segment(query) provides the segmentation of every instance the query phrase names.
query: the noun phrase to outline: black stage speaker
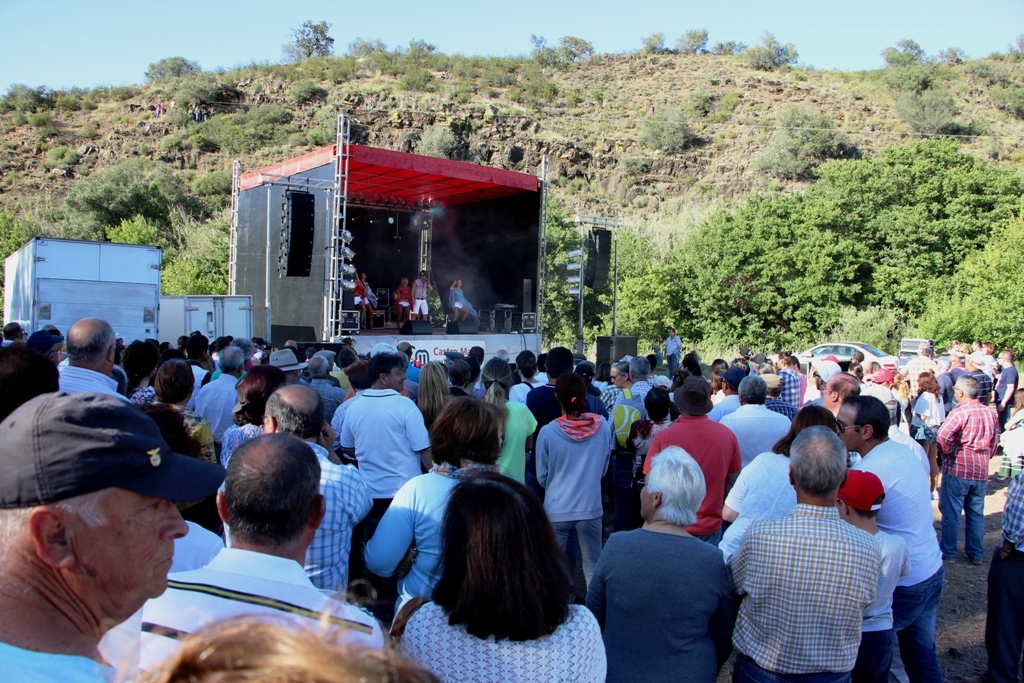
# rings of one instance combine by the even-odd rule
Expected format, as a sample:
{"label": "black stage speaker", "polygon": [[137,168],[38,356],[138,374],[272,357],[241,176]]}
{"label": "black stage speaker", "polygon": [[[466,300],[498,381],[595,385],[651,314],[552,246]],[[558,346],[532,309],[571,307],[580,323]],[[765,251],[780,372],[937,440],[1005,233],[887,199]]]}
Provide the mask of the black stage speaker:
{"label": "black stage speaker", "polygon": [[470,334],[474,335],[479,333],[479,321],[474,319],[469,319],[467,320],[453,321],[448,323],[446,329],[446,334],[458,334],[465,335]]}
{"label": "black stage speaker", "polygon": [[433,328],[432,323],[428,320],[409,320],[401,328],[399,332],[400,335],[433,335]]}
{"label": "black stage speaker", "polygon": [[522,311],[525,313],[533,312],[533,279],[523,279],[523,302]]}
{"label": "black stage speaker", "polygon": [[315,219],[315,198],[313,194],[307,192],[289,191],[286,195],[288,205],[287,214],[290,220],[287,226],[287,258],[285,266],[285,276],[294,277],[308,277],[311,272],[311,263],[313,251]]}
{"label": "black stage speaker", "polygon": [[633,356],[637,356],[637,337],[615,336],[597,336],[597,364],[599,365],[604,362],[615,362],[627,355]]}
{"label": "black stage speaker", "polygon": [[271,344],[276,349],[283,348],[284,343],[289,340],[300,342],[317,342],[318,338],[313,326],[301,326],[283,325],[271,324]]}
{"label": "black stage speaker", "polygon": [[350,311],[355,309],[354,298],[354,290],[343,289],[342,292],[342,310]]}
{"label": "black stage speaker", "polygon": [[613,244],[611,229],[593,229],[586,241],[587,252],[584,284],[596,291],[601,291],[607,286],[611,263]]}

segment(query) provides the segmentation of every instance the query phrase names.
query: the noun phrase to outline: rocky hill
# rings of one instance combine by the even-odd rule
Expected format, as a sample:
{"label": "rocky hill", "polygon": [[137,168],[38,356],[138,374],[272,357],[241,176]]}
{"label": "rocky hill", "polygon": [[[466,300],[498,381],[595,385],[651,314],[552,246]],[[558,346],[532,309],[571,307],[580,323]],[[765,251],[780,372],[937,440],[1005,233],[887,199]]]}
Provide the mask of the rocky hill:
{"label": "rocky hill", "polygon": [[[40,104],[20,107],[17,92],[8,93],[0,117],[0,208],[31,218],[43,229],[60,215],[60,200],[77,180],[131,157],[167,164],[190,181],[212,171],[228,171],[234,158],[248,170],[334,142],[333,122],[340,111],[352,114],[358,142],[405,151],[418,151],[536,173],[543,155],[550,157],[554,195],[572,210],[620,216],[628,221],[674,217],[683,209],[732,202],[756,189],[779,190],[809,182],[814,176],[766,164],[786,112],[801,111],[815,125],[787,127],[788,132],[831,127],[827,135],[846,134],[841,154],[873,156],[880,148],[920,139],[929,130],[959,134],[963,150],[1010,165],[1024,160],[1022,106],[1018,109],[1024,65],[1011,56],[927,65],[928,93],[943,92],[938,121],[919,92],[916,111],[891,67],[871,72],[838,72],[788,66],[769,72],[751,69],[740,56],[660,54],[596,55],[587,60],[542,67],[530,59],[450,58],[434,54],[417,61],[408,54],[383,52],[357,58],[313,58],[291,65],[258,65],[221,73],[195,73],[138,86],[37,94]],[[672,127],[685,120],[687,128],[683,142],[660,144],[651,126]],[[199,103],[209,118],[198,124],[187,115],[187,105]],[[154,106],[174,100],[178,108],[157,119]]]}

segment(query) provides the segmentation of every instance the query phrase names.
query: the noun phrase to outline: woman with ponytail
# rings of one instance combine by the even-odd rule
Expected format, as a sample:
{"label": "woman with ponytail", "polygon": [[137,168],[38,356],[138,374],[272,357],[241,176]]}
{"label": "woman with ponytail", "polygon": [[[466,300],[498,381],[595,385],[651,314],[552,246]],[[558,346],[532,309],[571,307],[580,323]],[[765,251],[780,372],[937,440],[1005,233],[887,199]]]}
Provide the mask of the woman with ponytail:
{"label": "woman with ponytail", "polygon": [[532,436],[537,426],[537,420],[525,404],[509,400],[509,391],[513,383],[513,375],[508,363],[498,358],[493,358],[484,365],[482,372],[482,380],[485,390],[484,400],[498,408],[504,421],[503,442],[501,453],[498,459],[500,473],[525,484],[525,471],[526,453],[532,446]]}
{"label": "woman with ponytail", "polygon": [[[602,509],[601,479],[607,470],[614,439],[609,423],[597,414],[589,412],[586,384],[582,376],[569,371],[560,376],[555,386],[555,397],[561,408],[562,416],[540,429],[535,450],[538,482],[545,488],[544,506],[560,544],[564,549],[571,530],[576,529],[583,558],[583,569],[588,586],[601,551],[602,533]],[[570,564],[575,567],[575,557],[569,557]]]}

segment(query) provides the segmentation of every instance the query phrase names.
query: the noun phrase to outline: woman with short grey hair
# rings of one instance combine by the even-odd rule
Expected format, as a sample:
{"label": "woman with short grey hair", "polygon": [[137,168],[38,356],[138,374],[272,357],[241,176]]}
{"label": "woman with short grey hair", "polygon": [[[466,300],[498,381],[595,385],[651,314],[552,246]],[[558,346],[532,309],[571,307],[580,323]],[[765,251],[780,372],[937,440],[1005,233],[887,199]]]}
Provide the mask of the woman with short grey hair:
{"label": "woman with short grey hair", "polygon": [[685,528],[693,524],[706,492],[705,478],[697,462],[681,447],[669,447],[654,457],[645,488],[641,492],[641,512],[646,524],[640,529],[612,534],[604,547],[588,590],[586,605],[595,615],[602,628],[608,663],[608,682],[660,681],[678,678],[683,670],[687,681],[713,683],[731,651],[731,636],[735,619],[731,581],[720,550],[690,535]]}

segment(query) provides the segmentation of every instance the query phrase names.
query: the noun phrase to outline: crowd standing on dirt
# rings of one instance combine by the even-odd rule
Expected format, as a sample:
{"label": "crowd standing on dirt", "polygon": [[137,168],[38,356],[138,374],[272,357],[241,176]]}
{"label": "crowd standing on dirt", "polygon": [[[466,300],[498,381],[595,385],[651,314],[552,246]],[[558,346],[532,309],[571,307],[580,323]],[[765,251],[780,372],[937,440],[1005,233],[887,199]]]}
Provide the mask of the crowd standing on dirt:
{"label": "crowd standing on dirt", "polygon": [[[984,682],[1017,681],[1024,634],[1024,485],[1019,475],[1024,443],[1024,393],[1009,349],[955,343],[941,354],[925,342],[901,368],[827,356],[804,362],[788,351],[769,356],[746,349],[707,364],[672,334],[651,354],[594,365],[557,346],[544,353],[472,350],[419,366],[413,343],[378,344],[361,357],[349,343],[330,348],[289,342],[274,350],[261,338],[182,336],[176,344],[120,339],[107,321],[87,317],[64,330],[6,325],[0,356],[0,528],[0,669],[8,681],[181,681],[276,680],[303,681],[715,681],[729,659],[737,682],[941,681],[935,646],[936,615],[949,563],[983,564],[990,551]],[[984,501],[991,476],[1010,478],[999,547],[984,547]],[[931,523],[936,498],[942,521],[938,534]]]}

